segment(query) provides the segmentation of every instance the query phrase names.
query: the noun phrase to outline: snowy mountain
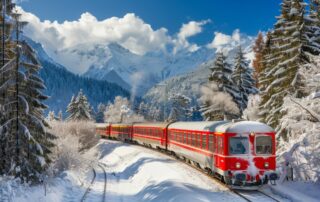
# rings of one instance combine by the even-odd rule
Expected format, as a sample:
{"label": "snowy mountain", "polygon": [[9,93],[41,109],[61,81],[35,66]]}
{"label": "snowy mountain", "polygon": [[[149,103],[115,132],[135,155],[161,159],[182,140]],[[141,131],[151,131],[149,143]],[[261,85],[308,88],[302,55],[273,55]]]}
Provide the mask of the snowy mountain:
{"label": "snowy mountain", "polygon": [[[157,85],[148,90],[143,97],[144,100],[152,105],[158,105],[162,106],[165,99],[170,96],[178,93],[186,96],[192,99],[191,103],[194,107],[198,107],[198,100],[200,97],[200,89],[201,85],[208,82],[209,75],[211,71],[210,68],[213,64],[214,57],[212,59],[200,65],[196,68],[193,71],[169,78],[161,82]],[[242,45],[246,58],[251,61],[253,56],[251,45],[254,40],[250,37],[249,37],[242,41]],[[228,62],[232,64],[233,60],[235,56],[237,44],[231,44],[220,48],[227,54],[228,58],[227,57]]]}
{"label": "snowy mountain", "polygon": [[[148,89],[164,79],[184,73],[194,69],[203,62],[213,57],[214,53],[212,50],[205,48],[193,53],[188,52],[181,54],[171,55],[160,52],[147,54],[142,56],[135,54],[117,44],[113,43],[106,46],[99,45],[94,47],[93,49],[89,49],[88,52],[72,50],[74,53],[76,52],[86,58],[93,61],[92,65],[84,75],[88,77],[104,80],[116,83],[127,89],[130,89],[140,95],[144,94]],[[120,76],[123,79],[114,79]]]}
{"label": "snowy mountain", "polygon": [[[176,76],[194,71],[202,64],[214,58],[215,53],[218,49],[214,48],[202,47],[195,52],[181,51],[175,54],[160,52],[153,52],[142,55],[135,54],[115,43],[112,43],[108,45],[97,45],[92,48],[85,49],[84,46],[79,47],[79,46],[63,51],[69,54],[75,54],[88,64],[91,64],[90,68],[84,74],[84,76],[116,83],[126,89],[130,90],[138,95],[143,95],[152,87],[156,84],[166,79]],[[232,51],[240,44],[246,48],[251,45],[253,38],[242,34],[240,41],[222,45],[217,48],[227,53]]]}
{"label": "snowy mountain", "polygon": [[41,44],[35,42],[30,39],[26,38],[27,41],[32,47],[36,52],[39,60],[43,66],[40,72],[40,76],[44,81],[47,88],[45,91],[46,96],[47,95],[51,97],[44,103],[49,106],[49,110],[58,113],[59,109],[65,112],[67,106],[71,99],[72,95],[77,94],[81,88],[85,94],[86,94],[91,105],[95,108],[100,103],[107,103],[114,100],[115,96],[120,95],[120,96],[129,97],[129,92],[125,90],[121,87],[116,84],[110,83],[106,81],[94,80],[96,79],[81,77],[83,76],[76,75],[70,72],[63,66],[57,63],[50,58],[43,49]]}

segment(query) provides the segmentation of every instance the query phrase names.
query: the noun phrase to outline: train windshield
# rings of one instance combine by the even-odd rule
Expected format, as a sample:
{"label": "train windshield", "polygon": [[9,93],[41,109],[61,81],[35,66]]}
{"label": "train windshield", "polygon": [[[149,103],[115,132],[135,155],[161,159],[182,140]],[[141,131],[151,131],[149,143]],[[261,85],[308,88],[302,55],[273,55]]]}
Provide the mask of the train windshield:
{"label": "train windshield", "polygon": [[229,141],[229,150],[230,154],[248,154],[249,146],[248,137],[231,137]]}
{"label": "train windshield", "polygon": [[272,138],[269,136],[257,136],[256,139],[256,154],[272,154]]}

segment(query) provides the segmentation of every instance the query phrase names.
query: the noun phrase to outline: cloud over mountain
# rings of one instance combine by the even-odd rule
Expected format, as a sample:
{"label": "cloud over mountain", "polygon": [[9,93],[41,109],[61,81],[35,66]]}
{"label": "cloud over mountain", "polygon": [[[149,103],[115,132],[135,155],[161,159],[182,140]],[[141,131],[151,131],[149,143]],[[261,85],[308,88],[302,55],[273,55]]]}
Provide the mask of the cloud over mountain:
{"label": "cloud over mountain", "polygon": [[[147,23],[133,13],[126,14],[122,17],[113,17],[99,20],[92,14],[87,12],[83,13],[78,20],[59,22],[57,21],[41,20],[35,15],[25,11],[21,8],[18,9],[22,15],[22,20],[29,22],[24,31],[26,35],[35,41],[40,42],[50,57],[67,67],[71,71],[75,73],[81,74],[85,72],[93,65],[97,63],[97,56],[88,54],[98,46],[107,46],[108,44],[117,43],[134,54],[144,56],[146,53],[161,52],[168,54],[175,54],[179,52],[194,52],[202,48],[197,44],[189,41],[190,38],[203,32],[204,27],[211,20],[191,21],[183,24],[176,34],[170,35],[167,29],[163,27],[155,30],[151,25]],[[215,48],[219,49],[220,46],[240,40],[240,34],[238,29],[230,36],[219,32],[215,32],[215,36],[211,43],[206,46],[209,48]],[[111,58],[110,52],[101,52],[99,57]]]}

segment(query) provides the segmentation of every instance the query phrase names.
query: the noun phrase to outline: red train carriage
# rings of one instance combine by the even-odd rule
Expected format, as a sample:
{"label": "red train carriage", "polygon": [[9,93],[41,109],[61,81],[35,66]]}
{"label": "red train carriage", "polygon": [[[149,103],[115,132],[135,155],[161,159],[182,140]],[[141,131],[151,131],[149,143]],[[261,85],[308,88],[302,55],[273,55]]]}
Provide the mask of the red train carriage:
{"label": "red train carriage", "polygon": [[227,122],[222,121],[218,122],[178,122],[173,124],[168,127],[168,150],[172,151],[179,156],[190,160],[197,164],[203,168],[209,170],[218,176],[228,184],[237,187],[250,186],[255,188],[259,185],[267,183],[269,179],[274,180],[278,177],[275,172],[275,133],[272,128],[262,123],[245,121],[237,122]]}
{"label": "red train carriage", "polygon": [[133,129],[133,131],[132,140],[140,144],[146,145],[151,147],[156,148],[166,149],[167,133],[167,129],[168,123],[140,123],[138,124],[134,124]]}
{"label": "red train carriage", "polygon": [[234,123],[232,122],[220,126],[216,128],[216,134],[223,134],[225,138],[224,146],[225,148],[224,155],[216,155],[216,162],[218,161],[223,162],[220,168],[223,172],[226,183],[231,185],[240,186],[252,186],[266,184],[269,179],[273,181],[277,179],[277,175],[275,171],[276,167],[276,154],[275,131],[270,127],[262,123],[246,121],[243,121]]}
{"label": "red train carriage", "polygon": [[110,138],[119,140],[124,141],[130,141],[132,138],[132,128],[133,128],[132,124],[111,124],[110,134]]}
{"label": "red train carriage", "polygon": [[96,130],[96,134],[101,136],[103,138],[109,138],[110,134],[110,124],[108,123],[97,123],[95,124]]}
{"label": "red train carriage", "polygon": [[170,124],[166,123],[152,123],[124,124],[111,124],[106,128],[104,133],[101,124],[101,130],[97,127],[97,131],[102,134],[109,134],[110,138],[121,140],[123,141],[132,140],[138,143],[150,146],[156,148],[162,148],[174,153],[179,157],[190,160],[200,167],[209,171],[217,176],[227,184],[237,188],[249,187],[255,189],[271,180],[277,180],[277,175],[275,172],[276,165],[275,146],[275,133],[272,128],[262,123],[257,122],[243,121],[237,122],[219,121],[217,122],[178,122]]}
{"label": "red train carriage", "polygon": [[223,148],[219,146],[219,150],[216,146],[217,137],[215,137],[214,132],[216,127],[223,124],[228,122],[222,121],[218,122],[178,122],[171,124],[168,128],[168,150],[173,151],[177,155],[181,157],[192,161],[202,168],[214,171],[214,166],[213,158],[215,151],[222,152]]}

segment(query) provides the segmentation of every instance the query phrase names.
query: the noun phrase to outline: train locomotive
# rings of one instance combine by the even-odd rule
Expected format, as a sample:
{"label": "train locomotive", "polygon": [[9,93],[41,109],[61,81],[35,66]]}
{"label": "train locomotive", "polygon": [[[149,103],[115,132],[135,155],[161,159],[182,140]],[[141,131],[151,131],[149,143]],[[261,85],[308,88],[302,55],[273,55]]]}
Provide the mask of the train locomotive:
{"label": "train locomotive", "polygon": [[97,127],[97,133],[103,137],[139,144],[166,151],[210,173],[232,188],[257,189],[264,184],[269,182],[274,183],[278,176],[276,172],[276,156],[275,131],[269,126],[259,122],[247,121],[203,121],[201,122],[181,122],[165,123],[161,122],[155,123],[114,124],[99,124]]}

